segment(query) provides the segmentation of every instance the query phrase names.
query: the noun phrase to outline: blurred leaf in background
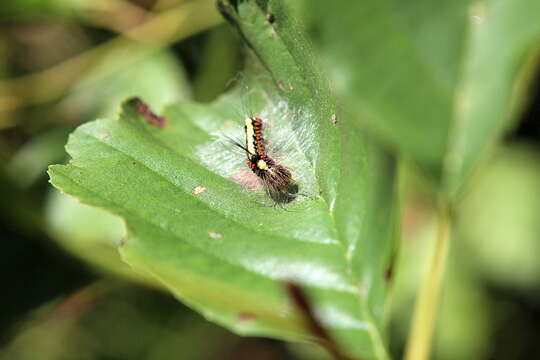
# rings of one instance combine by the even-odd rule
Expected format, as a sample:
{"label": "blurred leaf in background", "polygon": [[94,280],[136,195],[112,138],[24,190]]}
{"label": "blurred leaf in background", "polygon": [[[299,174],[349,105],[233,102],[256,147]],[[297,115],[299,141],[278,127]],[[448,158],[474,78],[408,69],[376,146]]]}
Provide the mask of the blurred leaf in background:
{"label": "blurred leaf in background", "polygon": [[537,0],[472,2],[468,0],[435,2],[425,1],[402,2],[390,0],[361,2],[337,1],[331,2],[323,1],[305,2],[305,11],[309,13],[309,26],[314,34],[337,92],[349,110],[375,134],[397,151],[413,158],[425,171],[443,182],[443,189],[451,196],[455,196],[472,173],[475,165],[521,111],[524,101],[524,89],[530,84],[540,40],[540,26],[535,14],[540,12],[540,4]]}
{"label": "blurred leaf in background", "polygon": [[[540,26],[535,14],[540,11],[538,1],[488,1],[484,2],[456,1],[431,2],[425,1],[402,2],[396,1],[338,2],[310,1],[297,9],[299,16],[304,16],[343,107],[356,117],[370,134],[377,137],[404,159],[410,159],[430,180],[421,184],[428,198],[436,198],[454,204],[458,227],[454,251],[458,253],[451,257],[448,283],[444,290],[436,350],[436,357],[452,359],[488,357],[495,353],[503,359],[506,353],[488,350],[489,336],[492,346],[503,343],[494,340],[498,323],[486,320],[505,310],[486,300],[490,296],[489,283],[481,283],[475,270],[488,258],[493,267],[506,274],[503,278],[517,277],[534,269],[529,264],[537,262],[538,235],[533,235],[535,244],[524,244],[527,235],[514,242],[507,238],[504,247],[493,244],[489,231],[482,231],[481,224],[485,224],[501,238],[503,234],[518,236],[511,221],[524,225],[528,216],[518,216],[516,203],[497,204],[505,194],[511,194],[507,184],[502,184],[495,173],[482,168],[496,156],[497,142],[514,127],[530,97],[529,87],[538,71],[538,51],[540,40]],[[406,268],[418,266],[430,253],[418,250],[449,248],[427,242],[415,251],[408,250],[408,240],[421,235],[410,236],[405,222],[402,261],[398,271],[409,273],[414,280],[427,272],[426,284],[437,284],[440,278],[427,265],[415,272],[408,272]],[[523,185],[517,187],[524,191],[527,180],[518,180],[518,170],[505,168],[506,175]],[[479,197],[489,184],[497,188],[497,195]],[[535,297],[539,286],[531,282],[525,298]],[[493,217],[504,211],[512,211],[512,217],[500,218],[495,227]],[[515,265],[523,261],[523,270],[513,270],[508,266],[510,256]],[[495,252],[505,257],[507,266],[499,266]],[[487,305],[491,312],[474,311],[475,306]],[[416,284],[410,288],[410,295],[417,294],[420,287]],[[464,248],[460,236],[464,236],[472,244]],[[531,340],[522,340],[530,355]],[[483,171],[487,171],[490,181],[482,183]],[[527,186],[529,196],[534,199],[536,191]],[[432,258],[445,258],[443,249]],[[470,322],[474,324],[460,331],[459,326]],[[510,255],[526,251],[522,259]],[[404,281],[411,285],[411,279],[404,276],[397,282]],[[403,327],[408,318],[408,314],[399,319]],[[436,206],[432,203],[429,213],[434,215]],[[402,301],[397,290],[395,303]],[[415,214],[404,212],[404,219]],[[532,313],[538,310],[536,305],[531,305]],[[528,167],[536,161],[531,156]],[[477,256],[473,249],[484,253]]]}
{"label": "blurred leaf in background", "polygon": [[515,287],[519,291],[540,286],[540,223],[537,218],[540,213],[540,154],[538,148],[526,143],[516,143],[511,146],[507,146],[497,149],[494,157],[486,167],[475,183],[475,190],[468,195],[461,208],[459,223],[460,235],[463,239],[463,252],[471,257],[471,262],[480,275],[503,287]]}
{"label": "blurred leaf in background", "polygon": [[[444,289],[434,353],[436,359],[504,359],[527,358],[538,351],[535,343],[534,326],[537,322],[537,313],[540,285],[538,277],[540,234],[536,215],[540,197],[534,195],[538,190],[538,166],[540,159],[538,147],[527,143],[513,141],[512,145],[500,146],[479,173],[457,210],[459,214],[453,252],[449,262],[447,282]],[[435,208],[425,191],[425,186],[409,169],[402,184],[404,209],[402,250],[393,301],[392,320],[393,345],[396,350],[402,347],[407,337],[408,329],[407,325],[421,273],[426,269],[426,256],[432,244]]]}
{"label": "blurred leaf in background", "polygon": [[24,324],[19,325],[20,331],[11,344],[0,355],[1,359],[25,360],[36,359],[103,359],[107,358],[122,359],[195,359],[199,358],[212,359],[226,358],[233,354],[238,338],[211,324],[185,309],[172,299],[148,290],[126,286],[118,283],[102,281],[82,289],[66,299],[47,304],[36,310]]}

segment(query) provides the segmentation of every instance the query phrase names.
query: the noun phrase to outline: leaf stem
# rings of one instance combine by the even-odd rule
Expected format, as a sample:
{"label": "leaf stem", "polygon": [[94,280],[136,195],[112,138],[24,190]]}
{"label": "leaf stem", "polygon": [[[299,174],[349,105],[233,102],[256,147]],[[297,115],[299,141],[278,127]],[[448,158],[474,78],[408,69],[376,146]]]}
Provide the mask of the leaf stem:
{"label": "leaf stem", "polygon": [[436,242],[433,249],[429,271],[426,275],[416,302],[411,328],[404,358],[404,360],[427,360],[430,354],[437,314],[440,292],[444,278],[444,270],[449,248],[450,238],[451,219],[449,205],[443,200],[439,202],[437,221],[437,233]]}

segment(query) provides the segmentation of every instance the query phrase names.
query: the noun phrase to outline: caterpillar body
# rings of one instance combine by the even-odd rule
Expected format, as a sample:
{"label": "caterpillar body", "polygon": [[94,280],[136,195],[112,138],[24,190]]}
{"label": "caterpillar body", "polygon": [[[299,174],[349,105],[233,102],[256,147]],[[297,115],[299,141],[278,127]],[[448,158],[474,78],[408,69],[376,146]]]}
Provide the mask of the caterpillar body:
{"label": "caterpillar body", "polygon": [[263,135],[263,123],[261,119],[256,117],[248,117],[245,121],[244,129],[246,137],[245,146],[236,142],[234,143],[245,151],[247,159],[247,165],[258,178],[269,196],[278,203],[288,203],[294,200],[298,193],[298,185],[293,179],[291,172],[288,168],[280,164],[274,159],[269,156],[266,151],[265,141]]}

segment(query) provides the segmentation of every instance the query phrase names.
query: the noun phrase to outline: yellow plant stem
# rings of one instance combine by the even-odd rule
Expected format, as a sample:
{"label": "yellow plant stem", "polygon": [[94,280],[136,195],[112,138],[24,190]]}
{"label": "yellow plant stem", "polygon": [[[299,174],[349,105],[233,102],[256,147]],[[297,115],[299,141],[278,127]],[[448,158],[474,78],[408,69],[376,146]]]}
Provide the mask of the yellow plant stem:
{"label": "yellow plant stem", "polygon": [[404,360],[429,360],[437,316],[439,299],[441,289],[444,278],[444,271],[449,248],[450,237],[451,219],[449,208],[447,202],[441,201],[438,211],[437,222],[437,237],[432,252],[431,260],[428,273],[425,276],[421,289],[417,298],[406,350]]}

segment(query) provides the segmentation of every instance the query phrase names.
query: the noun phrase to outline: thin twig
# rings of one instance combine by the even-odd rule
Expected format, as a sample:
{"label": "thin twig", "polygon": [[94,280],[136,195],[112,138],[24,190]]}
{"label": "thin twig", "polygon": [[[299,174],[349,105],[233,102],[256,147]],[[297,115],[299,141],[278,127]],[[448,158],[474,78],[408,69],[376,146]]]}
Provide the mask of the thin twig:
{"label": "thin twig", "polygon": [[83,21],[95,26],[102,27],[121,33],[128,31],[132,27],[137,26],[154,16],[152,12],[138,6],[127,0],[97,0],[93,1],[84,1],[77,4],[77,9],[81,16]]}
{"label": "thin twig", "polygon": [[449,249],[451,220],[449,206],[442,200],[438,213],[438,226],[436,242],[434,246],[430,267],[422,285],[415,307],[409,338],[404,359],[407,360],[427,360],[430,356],[437,315],[438,311],[439,297],[444,277],[444,271]]}

